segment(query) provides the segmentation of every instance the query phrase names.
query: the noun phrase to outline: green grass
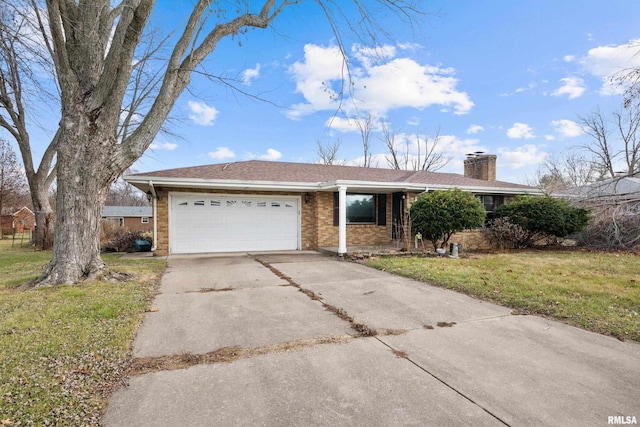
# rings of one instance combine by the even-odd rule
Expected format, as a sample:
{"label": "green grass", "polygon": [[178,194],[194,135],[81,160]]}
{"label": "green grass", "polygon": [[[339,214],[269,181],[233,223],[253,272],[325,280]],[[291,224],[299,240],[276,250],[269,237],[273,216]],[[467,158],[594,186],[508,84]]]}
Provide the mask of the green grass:
{"label": "green grass", "polygon": [[31,249],[11,249],[4,240],[0,243],[0,423],[12,425],[97,425],[113,388],[121,384],[130,359],[130,344],[136,329],[157,288],[165,261],[151,258],[124,259],[111,255],[103,258],[112,270],[136,275],[134,279],[124,282],[99,281],[83,284],[24,291],[16,289],[21,283],[36,278],[47,264],[51,254],[47,252],[35,252]]}
{"label": "green grass", "polygon": [[640,257],[632,254],[623,254],[571,251],[525,251],[503,254],[473,255],[467,258],[454,259],[446,258],[379,258],[368,261],[368,265],[389,272],[458,291],[475,297],[517,309],[521,313],[537,314],[551,317],[581,328],[627,340],[640,341]]}

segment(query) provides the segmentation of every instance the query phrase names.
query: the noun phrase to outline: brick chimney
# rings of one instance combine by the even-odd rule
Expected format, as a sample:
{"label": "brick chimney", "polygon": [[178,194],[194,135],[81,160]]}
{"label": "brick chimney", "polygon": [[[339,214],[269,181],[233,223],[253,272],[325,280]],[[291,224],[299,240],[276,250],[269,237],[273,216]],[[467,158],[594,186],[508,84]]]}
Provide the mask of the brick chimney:
{"label": "brick chimney", "polygon": [[476,152],[472,154],[467,154],[467,157],[464,161],[464,177],[479,179],[489,181],[496,181],[496,163],[497,155],[484,154],[483,152]]}

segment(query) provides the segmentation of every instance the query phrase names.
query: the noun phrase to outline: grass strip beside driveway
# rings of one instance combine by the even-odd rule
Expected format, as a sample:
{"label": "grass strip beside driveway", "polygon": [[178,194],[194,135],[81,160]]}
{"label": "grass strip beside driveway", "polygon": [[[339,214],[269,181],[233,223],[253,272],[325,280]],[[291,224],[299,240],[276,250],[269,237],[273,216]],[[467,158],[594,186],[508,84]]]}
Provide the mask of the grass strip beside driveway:
{"label": "grass strip beside driveway", "polygon": [[164,261],[152,258],[124,259],[112,255],[103,257],[111,270],[133,275],[133,279],[123,282],[97,281],[71,286],[61,286],[20,292],[17,287],[25,281],[35,279],[48,262],[51,253],[22,249],[10,249],[0,246],[0,422],[5,425],[98,425],[113,388],[120,385],[130,364],[130,343],[146,309],[159,284]]}
{"label": "grass strip beside driveway", "polygon": [[385,271],[461,292],[480,299],[493,302],[516,309],[518,313],[548,316],[591,331],[616,337],[622,340],[640,341],[640,256],[630,254],[573,251],[524,251],[500,254],[475,254],[462,258],[384,257],[367,261],[367,265]]}

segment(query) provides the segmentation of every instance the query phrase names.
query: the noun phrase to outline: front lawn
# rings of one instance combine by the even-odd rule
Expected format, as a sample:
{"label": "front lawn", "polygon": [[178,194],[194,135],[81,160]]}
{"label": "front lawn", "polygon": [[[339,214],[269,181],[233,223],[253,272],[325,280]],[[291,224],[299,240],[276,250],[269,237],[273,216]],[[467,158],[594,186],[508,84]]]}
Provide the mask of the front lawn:
{"label": "front lawn", "polygon": [[38,276],[50,260],[50,252],[35,252],[31,249],[13,249],[0,240],[0,421],[3,425],[97,425],[113,388],[120,385],[129,362],[130,344],[136,329],[157,288],[165,261],[151,258],[123,259],[116,255],[105,256],[104,260],[112,270],[133,275],[134,279],[124,282],[100,281],[72,286],[64,286],[26,291],[17,290],[19,285]]}
{"label": "front lawn", "polygon": [[388,257],[369,260],[367,265],[389,272],[458,291],[478,298],[514,308],[518,314],[538,314],[551,317],[581,328],[627,340],[640,341],[640,257],[636,255],[577,251],[523,251],[503,254],[472,255],[461,259],[439,258],[398,258]]}

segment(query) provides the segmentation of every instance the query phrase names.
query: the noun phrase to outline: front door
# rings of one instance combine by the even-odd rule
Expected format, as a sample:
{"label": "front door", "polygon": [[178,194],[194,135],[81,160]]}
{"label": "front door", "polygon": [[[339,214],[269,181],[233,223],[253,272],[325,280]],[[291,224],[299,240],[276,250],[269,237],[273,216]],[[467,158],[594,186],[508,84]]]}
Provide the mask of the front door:
{"label": "front door", "polygon": [[392,194],[392,238],[395,240],[402,240],[404,237],[404,201],[406,197],[405,193],[401,192],[397,192]]}

